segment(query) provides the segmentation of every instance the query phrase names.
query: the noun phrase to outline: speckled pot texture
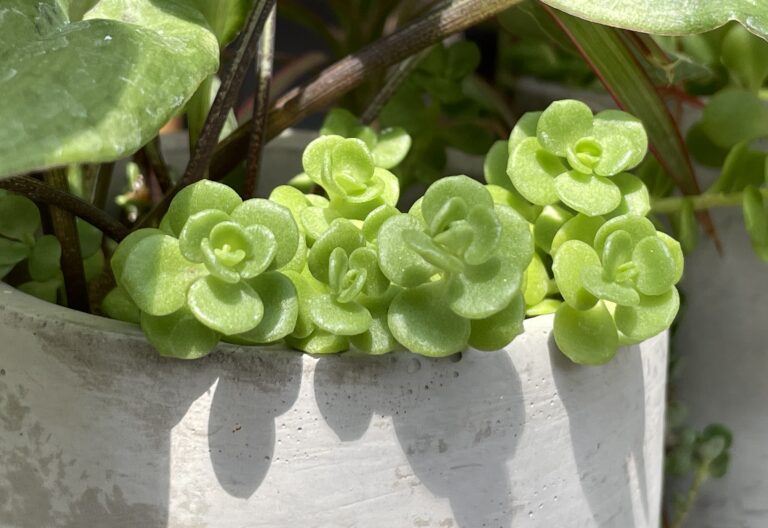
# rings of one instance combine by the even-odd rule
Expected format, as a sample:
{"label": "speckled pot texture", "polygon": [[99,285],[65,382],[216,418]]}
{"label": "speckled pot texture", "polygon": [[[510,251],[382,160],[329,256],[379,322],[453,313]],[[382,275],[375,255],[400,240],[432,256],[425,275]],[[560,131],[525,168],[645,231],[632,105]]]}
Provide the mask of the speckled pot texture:
{"label": "speckled pot texture", "polygon": [[0,284],[0,525],[4,528],[130,528],[400,527],[558,527],[658,528],[659,515],[667,345],[665,334],[621,351],[611,364],[597,368],[572,365],[557,351],[552,336],[552,317],[540,317],[526,321],[526,332],[505,350],[486,354],[471,350],[451,358],[433,360],[402,352],[381,357],[337,356],[317,358],[276,347],[250,348],[223,346],[206,359],[190,362],[160,358],[132,326],[47,304]]}

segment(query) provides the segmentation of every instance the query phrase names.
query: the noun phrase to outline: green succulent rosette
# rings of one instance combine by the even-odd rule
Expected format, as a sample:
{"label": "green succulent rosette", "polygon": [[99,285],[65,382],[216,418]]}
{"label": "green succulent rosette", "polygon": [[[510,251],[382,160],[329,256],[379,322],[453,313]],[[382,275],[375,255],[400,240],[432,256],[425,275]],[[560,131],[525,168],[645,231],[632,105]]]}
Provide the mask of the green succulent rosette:
{"label": "green succulent rosette", "polygon": [[423,198],[409,214],[394,214],[382,222],[377,235],[379,264],[384,275],[402,290],[394,296],[388,314],[389,328],[396,339],[408,349],[420,354],[431,356],[449,355],[465,348],[468,344],[483,349],[497,349],[506,345],[520,332],[524,311],[522,295],[523,275],[533,256],[533,244],[528,223],[510,207],[494,203],[491,193],[481,184],[465,176],[455,176],[439,180],[428,189]]}
{"label": "green succulent rosette", "polygon": [[635,178],[625,172],[637,166],[645,156],[648,143],[647,136],[641,122],[629,114],[616,110],[607,110],[594,115],[586,104],[573,100],[563,100],[551,104],[545,111],[527,114],[518,122],[509,139],[507,173],[516,191],[532,204],[543,206],[561,203],[573,210],[589,216],[607,215],[624,206],[622,198],[632,187],[640,189]]}
{"label": "green succulent rosette", "polygon": [[683,271],[683,254],[679,243],[667,235],[656,230],[652,222],[646,218],[634,215],[622,215],[603,222],[596,231],[583,222],[577,229],[574,222],[582,217],[573,218],[560,229],[566,233],[555,249],[552,268],[558,289],[564,300],[556,312],[554,330],[556,343],[566,355],[577,363],[600,364],[609,361],[615,354],[620,345],[634,344],[654,336],[670,326],[679,309],[679,295],[674,285],[681,279]]}
{"label": "green succulent rosette", "polygon": [[113,305],[123,315],[129,312],[124,308],[132,302],[138,310],[140,323],[151,343],[164,355],[186,358],[200,357],[209,353],[222,338],[243,343],[266,343],[280,340],[294,329],[299,310],[299,301],[293,284],[281,271],[296,264],[295,259],[302,244],[302,236],[288,209],[276,203],[262,199],[241,200],[235,191],[222,184],[204,180],[184,189],[174,198],[161,224],[161,229],[141,229],[128,236],[115,250],[111,263],[118,287],[104,307],[108,313]]}
{"label": "green succulent rosette", "polygon": [[290,345],[313,354],[324,354],[342,351],[351,347],[366,354],[382,354],[392,351],[397,345],[387,326],[387,312],[392,296],[391,283],[380,270],[376,251],[367,241],[361,229],[348,219],[336,219],[316,241],[309,252],[306,269],[301,273],[288,273],[300,294],[301,304],[299,319],[294,332],[286,339]]}

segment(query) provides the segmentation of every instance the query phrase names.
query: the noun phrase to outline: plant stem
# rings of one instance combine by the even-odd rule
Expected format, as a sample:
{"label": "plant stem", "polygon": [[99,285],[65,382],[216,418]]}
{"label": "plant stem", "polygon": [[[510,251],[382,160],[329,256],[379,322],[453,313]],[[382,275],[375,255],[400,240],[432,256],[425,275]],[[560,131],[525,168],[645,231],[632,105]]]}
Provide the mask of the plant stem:
{"label": "plant stem", "polygon": [[257,85],[254,95],[253,125],[251,129],[251,134],[246,163],[245,179],[243,191],[243,197],[247,199],[255,196],[257,189],[265,137],[266,120],[268,112],[271,81],[273,69],[276,13],[274,5],[264,27],[260,40],[256,68]]}
{"label": "plant stem", "polygon": [[169,169],[163,157],[160,141],[160,136],[157,136],[149,142],[143,148],[148,163],[151,169],[153,175],[163,193],[167,193],[173,186],[173,182],[171,178]]}
{"label": "plant stem", "polygon": [[[73,309],[89,313],[90,308],[78,234],[74,215],[68,211],[57,206],[48,204],[54,234],[58,239],[62,248],[61,265],[68,306]],[[68,187],[66,169],[54,169],[44,174],[44,181],[50,186],[63,192],[68,192]]]}
{"label": "plant stem", "polygon": [[703,462],[698,468],[696,472],[686,495],[684,502],[676,512],[670,528],[682,528],[685,521],[700,492],[701,485],[707,480],[709,472],[709,464]]}
{"label": "plant stem", "polygon": [[[229,112],[233,108],[248,69],[256,51],[258,41],[265,23],[277,0],[258,0],[254,5],[246,22],[231,66],[224,77],[194,148],[184,174],[178,183],[134,226],[134,230],[150,226],[164,214],[172,199],[181,189],[190,184],[205,178],[215,149],[219,141],[220,134]],[[235,164],[243,159],[245,153],[241,152],[241,156]]]}
{"label": "plant stem", "polygon": [[[371,74],[393,65],[451,35],[490,18],[522,0],[454,0],[450,6],[443,10],[431,12],[419,19],[415,20],[394,33],[379,40],[344,58],[327,68],[314,80],[287,93],[276,102],[269,114],[266,137],[271,140],[284,130],[309,115],[324,108],[360,84]],[[247,122],[217,146],[211,161],[210,174],[213,179],[220,179],[230,172],[243,158],[247,149],[251,123]]]}
{"label": "plant stem", "polygon": [[[735,193],[714,193],[710,194],[706,193],[690,196],[679,196],[656,199],[652,201],[652,211],[656,213],[667,214],[677,212],[681,210],[685,201],[689,201],[692,205],[694,210],[699,211],[719,207],[725,207],[740,206],[743,201],[743,192],[737,192]],[[759,189],[764,199],[768,199],[768,187]]]}
{"label": "plant stem", "polygon": [[108,198],[109,190],[115,166],[114,162],[110,163],[104,163],[100,166],[93,192],[92,202],[95,207],[101,210],[105,208]]}
{"label": "plant stem", "polygon": [[369,104],[361,116],[361,120],[363,124],[369,124],[375,120],[385,105],[392,97],[402,83],[415,68],[418,64],[431,50],[431,46],[413,55],[408,57],[398,64],[392,67],[387,77],[385,84],[374,98]]}
{"label": "plant stem", "polygon": [[54,205],[79,217],[98,228],[108,237],[118,242],[128,235],[129,231],[126,227],[99,208],[69,193],[41,182],[28,176],[20,176],[0,180],[0,188],[21,194],[35,202],[50,205]]}

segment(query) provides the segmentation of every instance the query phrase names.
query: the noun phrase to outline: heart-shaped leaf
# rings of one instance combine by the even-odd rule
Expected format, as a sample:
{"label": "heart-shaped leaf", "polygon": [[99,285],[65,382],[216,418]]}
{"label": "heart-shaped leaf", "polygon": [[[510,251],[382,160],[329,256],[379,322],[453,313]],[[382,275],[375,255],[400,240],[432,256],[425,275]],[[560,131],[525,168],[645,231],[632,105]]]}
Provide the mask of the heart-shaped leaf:
{"label": "heart-shaped leaf", "polygon": [[616,327],[610,313],[603,302],[599,302],[593,307],[587,310],[578,310],[565,303],[561,304],[555,316],[554,327],[554,334],[557,345],[564,354],[575,363],[590,365],[598,365],[606,363],[612,359],[616,353],[619,345]]}
{"label": "heart-shaped leaf", "polygon": [[4,123],[0,130],[0,177],[71,163],[112,161],[131,153],[147,142],[189,99],[203,80],[218,68],[219,46],[200,12],[188,1],[154,0],[102,0],[78,22],[70,22],[59,0],[6,0],[3,5],[3,16],[0,20],[0,79],[0,118]]}
{"label": "heart-shaped leaf", "polygon": [[204,325],[224,335],[236,335],[251,330],[259,324],[264,314],[264,306],[259,295],[248,285],[243,281],[233,284],[221,280],[211,275],[200,279],[190,286],[188,297],[188,305],[194,316]]}

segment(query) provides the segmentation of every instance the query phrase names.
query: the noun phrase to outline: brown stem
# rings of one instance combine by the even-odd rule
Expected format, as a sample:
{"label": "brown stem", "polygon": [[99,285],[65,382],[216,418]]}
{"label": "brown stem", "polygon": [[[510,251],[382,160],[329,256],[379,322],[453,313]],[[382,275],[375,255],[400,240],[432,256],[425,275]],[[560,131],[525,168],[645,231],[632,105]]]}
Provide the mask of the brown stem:
{"label": "brown stem", "polygon": [[[433,11],[416,20],[394,33],[379,40],[344,58],[327,68],[314,80],[287,93],[274,104],[268,115],[266,141],[270,140],[303,118],[327,106],[362,83],[367,77],[402,61],[407,57],[441,41],[447,37],[488,19],[523,0],[456,0],[444,10]],[[247,154],[251,125],[250,121],[241,126],[215,147],[209,168],[209,174],[212,180],[220,180],[238,165]],[[191,181],[182,180],[171,193],[136,226],[145,227],[158,220],[169,205],[174,193]]]}
{"label": "brown stem", "polygon": [[369,124],[375,120],[383,108],[392,97],[402,83],[417,66],[420,61],[432,50],[431,46],[405,59],[400,64],[393,66],[387,77],[385,84],[374,98],[369,104],[361,116],[362,123]]}
{"label": "brown stem", "polygon": [[105,163],[100,166],[95,185],[92,202],[95,207],[101,210],[105,209],[108,198],[110,186],[115,166],[114,162],[110,163]]}
{"label": "brown stem", "polygon": [[69,193],[41,182],[28,176],[19,176],[0,180],[0,188],[21,194],[38,203],[54,205],[79,217],[98,228],[108,237],[118,242],[129,234],[129,230],[119,222],[108,215],[104,211]]}
{"label": "brown stem", "polygon": [[256,51],[256,44],[259,38],[267,18],[275,4],[275,0],[258,0],[251,11],[242,34],[241,39],[231,66],[222,80],[220,88],[215,98],[197,143],[193,151],[180,185],[174,187],[174,192],[179,191],[181,187],[203,179],[228,114],[231,109],[238,95],[251,61]]}
{"label": "brown stem", "polygon": [[263,151],[266,122],[268,111],[274,55],[275,21],[275,8],[273,7],[271,12],[262,32],[259,47],[256,71],[257,84],[254,96],[254,108],[253,123],[247,157],[243,197],[247,199],[256,196]]}
{"label": "brown stem", "polygon": [[[50,217],[52,221],[53,233],[58,239],[62,247],[61,262],[61,267],[64,279],[64,284],[67,297],[67,303],[70,308],[85,312],[90,312],[90,306],[77,229],[74,215],[68,211],[57,206],[49,204]],[[53,169],[44,175],[45,183],[52,187],[63,192],[68,192],[67,174],[65,169]]]}
{"label": "brown stem", "polygon": [[[317,78],[304,86],[291,91],[277,101],[270,112],[267,127],[267,140],[271,139],[305,117],[325,107],[362,83],[367,76],[393,65],[451,35],[483,21],[520,2],[522,0],[457,0],[445,10],[431,12],[390,35],[381,39],[342,59],[323,71]],[[232,170],[245,156],[251,125],[248,121],[216,147],[210,168],[211,179],[220,179]]]}

